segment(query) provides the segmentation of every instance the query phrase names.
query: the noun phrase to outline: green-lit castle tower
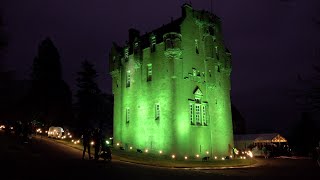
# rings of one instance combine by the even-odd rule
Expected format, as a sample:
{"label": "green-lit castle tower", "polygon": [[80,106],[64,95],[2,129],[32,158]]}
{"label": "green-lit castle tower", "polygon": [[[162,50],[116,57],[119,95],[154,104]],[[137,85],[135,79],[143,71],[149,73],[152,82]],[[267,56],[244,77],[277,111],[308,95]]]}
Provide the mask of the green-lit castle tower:
{"label": "green-lit castle tower", "polygon": [[218,17],[208,12],[194,10],[190,5],[186,4],[182,6],[182,17],[149,33],[140,36],[139,31],[133,29],[129,29],[129,40],[124,47],[119,47],[114,43],[110,53],[110,71],[113,81],[112,88],[114,96],[114,143],[127,149],[139,149],[151,152],[171,155],[174,154],[177,158],[186,156],[193,157],[197,155],[202,156],[225,156],[229,154],[233,143],[233,137],[230,96],[231,53],[224,47],[221,29],[221,23]]}

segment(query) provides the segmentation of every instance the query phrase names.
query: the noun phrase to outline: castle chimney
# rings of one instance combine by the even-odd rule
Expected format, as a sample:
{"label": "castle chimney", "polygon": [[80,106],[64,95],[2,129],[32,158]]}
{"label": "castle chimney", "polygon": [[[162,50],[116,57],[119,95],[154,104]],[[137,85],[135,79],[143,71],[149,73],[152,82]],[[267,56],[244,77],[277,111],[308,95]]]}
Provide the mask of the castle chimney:
{"label": "castle chimney", "polygon": [[191,4],[186,3],[182,5],[182,17],[186,17],[188,13],[189,10],[192,10],[192,8]]}
{"label": "castle chimney", "polygon": [[129,31],[129,42],[130,44],[135,41],[136,38],[139,38],[140,34],[141,33],[137,30],[133,28],[130,28]]}

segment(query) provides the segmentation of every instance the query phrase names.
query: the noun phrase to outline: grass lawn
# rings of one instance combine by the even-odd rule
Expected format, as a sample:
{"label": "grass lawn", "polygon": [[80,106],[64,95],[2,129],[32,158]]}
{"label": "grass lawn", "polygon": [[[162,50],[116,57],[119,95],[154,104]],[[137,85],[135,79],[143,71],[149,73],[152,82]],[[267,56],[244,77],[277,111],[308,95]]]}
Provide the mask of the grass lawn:
{"label": "grass lawn", "polygon": [[184,157],[177,158],[173,158],[170,156],[159,154],[152,154],[144,152],[143,153],[139,153],[134,150],[121,150],[117,148],[112,148],[113,155],[117,156],[118,159],[121,160],[137,163],[142,164],[158,166],[171,167],[227,167],[232,167],[236,166],[238,167],[252,165],[256,163],[257,162],[254,158],[240,159],[231,159],[227,160],[215,159],[209,159],[208,161],[204,161],[203,162],[201,158],[192,157],[188,157],[188,159],[184,159]]}

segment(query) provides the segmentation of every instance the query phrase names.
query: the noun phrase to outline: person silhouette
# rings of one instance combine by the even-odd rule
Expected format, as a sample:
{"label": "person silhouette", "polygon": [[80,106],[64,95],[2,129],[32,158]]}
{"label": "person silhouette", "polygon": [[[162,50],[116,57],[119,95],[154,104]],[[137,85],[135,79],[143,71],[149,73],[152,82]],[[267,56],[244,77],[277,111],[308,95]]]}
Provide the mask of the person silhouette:
{"label": "person silhouette", "polygon": [[91,134],[90,129],[86,128],[84,131],[82,136],[83,140],[83,151],[82,160],[84,160],[86,151],[87,148],[88,150],[88,155],[89,159],[92,159],[90,152],[90,144]]}
{"label": "person silhouette", "polygon": [[101,136],[101,130],[98,128],[96,128],[93,135],[93,139],[95,143],[95,148],[94,159],[97,160],[99,159],[99,154],[101,146],[102,137]]}

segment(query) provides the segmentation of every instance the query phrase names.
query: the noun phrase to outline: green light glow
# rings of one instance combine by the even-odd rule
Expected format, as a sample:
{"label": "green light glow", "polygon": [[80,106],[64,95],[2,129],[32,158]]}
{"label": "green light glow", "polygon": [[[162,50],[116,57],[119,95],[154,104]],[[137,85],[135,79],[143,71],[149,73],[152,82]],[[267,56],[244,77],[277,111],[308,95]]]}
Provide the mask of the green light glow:
{"label": "green light glow", "polygon": [[[151,42],[140,43],[128,42],[134,50],[128,54],[128,61],[124,60],[125,53],[115,47],[111,50],[110,59],[110,69],[113,79],[114,107],[114,142],[119,143],[126,149],[132,148],[144,150],[148,149],[148,153],[175,155],[175,158],[196,157],[197,153],[201,157],[205,156],[218,157],[228,156],[233,145],[233,138],[230,101],[230,87],[231,55],[226,52],[221,35],[220,24],[219,20],[214,20],[206,13],[199,11],[192,11],[191,6],[185,6],[183,20],[176,25],[180,28],[180,32],[168,32],[164,34],[146,34],[142,36],[151,36],[151,38],[140,38],[140,40],[147,40]],[[163,37],[163,41],[156,42],[153,35]],[[130,87],[127,87],[127,74],[130,70]],[[159,119],[156,114],[158,107],[160,112]],[[129,120],[127,114],[127,108],[130,110]],[[191,121],[191,107],[192,111],[193,125]],[[151,44],[146,47],[140,44]],[[149,70],[152,65],[152,74]],[[151,45],[154,50],[150,50]]]}

